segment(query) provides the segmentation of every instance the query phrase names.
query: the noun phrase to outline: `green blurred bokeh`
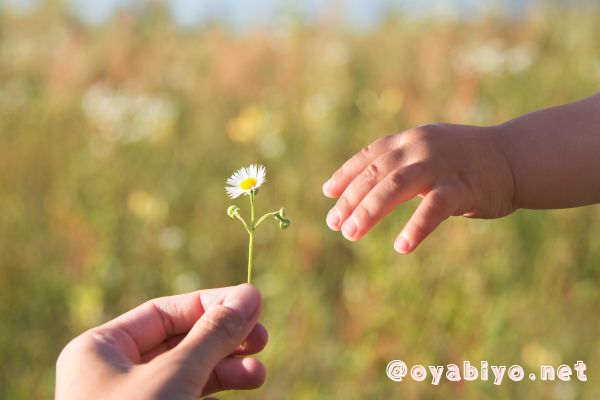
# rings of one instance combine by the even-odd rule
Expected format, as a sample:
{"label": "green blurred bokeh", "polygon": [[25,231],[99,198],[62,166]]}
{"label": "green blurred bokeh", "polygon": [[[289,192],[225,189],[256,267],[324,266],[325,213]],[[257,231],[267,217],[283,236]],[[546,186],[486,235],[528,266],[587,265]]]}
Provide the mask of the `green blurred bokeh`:
{"label": "green blurred bokeh", "polygon": [[[80,25],[61,8],[44,6],[29,15],[0,14],[0,399],[52,398],[55,361],[62,347],[76,335],[152,297],[244,282],[247,238],[238,224],[226,217],[225,179],[238,167],[258,161],[268,167],[268,182],[258,197],[259,212],[286,206],[294,225],[282,233],[272,224],[258,231],[254,282],[266,298],[262,320],[270,332],[270,342],[262,357],[270,373],[263,389],[243,394],[225,394],[222,398],[301,399],[479,398],[599,399],[600,207],[544,212],[522,211],[496,222],[455,218],[446,222],[411,256],[399,256],[392,250],[393,239],[417,203],[402,205],[362,241],[352,244],[325,228],[324,217],[332,203],[321,195],[321,183],[349,156],[379,136],[433,121],[491,125],[528,111],[581,98],[597,91],[600,78],[600,14],[597,9],[543,8],[513,21],[492,16],[469,21],[393,16],[372,31],[359,33],[334,25],[306,25],[288,19],[278,27],[237,37],[218,25],[193,31],[177,29],[159,8],[133,17],[124,14],[95,29]],[[384,368],[391,358],[424,365],[487,361],[491,364],[522,364],[528,373],[543,364],[587,362],[589,382],[467,383],[390,382]],[[235,202],[247,212],[245,198]]]}

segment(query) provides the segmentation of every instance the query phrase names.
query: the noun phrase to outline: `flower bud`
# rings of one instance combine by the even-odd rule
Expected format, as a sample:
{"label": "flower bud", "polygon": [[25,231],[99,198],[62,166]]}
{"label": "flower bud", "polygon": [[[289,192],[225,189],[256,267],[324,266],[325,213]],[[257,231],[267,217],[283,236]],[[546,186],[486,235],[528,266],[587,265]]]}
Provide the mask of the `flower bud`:
{"label": "flower bud", "polygon": [[279,225],[280,229],[284,230],[288,228],[291,222],[289,219],[281,218],[280,221]]}
{"label": "flower bud", "polygon": [[281,218],[285,218],[287,214],[287,210],[286,209],[282,207],[279,211],[279,215]]}
{"label": "flower bud", "polygon": [[232,205],[227,208],[227,215],[231,218],[233,219],[239,212],[240,208],[234,205]]}

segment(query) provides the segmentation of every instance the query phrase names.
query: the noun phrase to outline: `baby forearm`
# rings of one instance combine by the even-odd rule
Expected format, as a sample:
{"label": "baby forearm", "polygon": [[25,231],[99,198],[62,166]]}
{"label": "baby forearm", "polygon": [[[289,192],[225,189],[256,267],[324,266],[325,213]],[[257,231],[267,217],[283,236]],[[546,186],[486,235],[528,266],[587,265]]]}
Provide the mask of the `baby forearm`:
{"label": "baby forearm", "polygon": [[515,207],[535,209],[567,208],[600,202],[600,93],[577,102],[534,112],[512,120],[497,127],[501,142],[514,174],[515,190]]}

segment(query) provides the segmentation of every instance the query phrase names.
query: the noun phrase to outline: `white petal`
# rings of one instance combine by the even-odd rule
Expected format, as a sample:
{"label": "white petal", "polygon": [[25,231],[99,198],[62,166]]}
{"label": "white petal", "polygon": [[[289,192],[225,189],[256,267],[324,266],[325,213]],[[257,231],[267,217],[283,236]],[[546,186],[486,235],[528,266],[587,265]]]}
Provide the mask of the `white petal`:
{"label": "white petal", "polygon": [[234,172],[229,178],[226,182],[226,184],[233,186],[239,186],[239,185],[244,178],[243,177],[244,168],[241,168]]}
{"label": "white petal", "polygon": [[258,168],[256,180],[257,180],[257,184],[256,187],[260,187],[266,180],[266,169],[264,166],[260,165],[259,164]]}
{"label": "white petal", "polygon": [[238,187],[226,187],[225,189],[227,193],[230,198],[234,199],[238,197],[243,194],[244,194],[244,191]]}
{"label": "white petal", "polygon": [[249,177],[248,170],[248,168],[244,167],[240,169],[241,175],[241,180],[243,180]]}

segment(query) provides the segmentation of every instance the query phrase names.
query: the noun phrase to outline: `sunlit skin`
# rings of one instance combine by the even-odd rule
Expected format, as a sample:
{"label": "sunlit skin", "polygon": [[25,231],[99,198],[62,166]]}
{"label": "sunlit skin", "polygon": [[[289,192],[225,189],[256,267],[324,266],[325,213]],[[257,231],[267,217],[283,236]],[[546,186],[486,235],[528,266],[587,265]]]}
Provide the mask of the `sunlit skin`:
{"label": "sunlit skin", "polygon": [[332,229],[340,232],[350,241],[359,240],[398,205],[420,195],[423,199],[394,242],[394,248],[400,253],[410,253],[443,221],[451,216],[464,216],[474,218],[498,218],[509,214],[520,208],[537,209],[568,208],[600,202],[600,93],[581,101],[531,113],[497,126],[485,127],[444,124],[427,125],[376,140],[344,163],[323,186],[324,195],[338,200],[327,216],[327,224]]}
{"label": "sunlit skin", "polygon": [[265,367],[254,357],[244,357],[261,351],[267,343],[267,330],[257,322],[262,306],[262,299],[257,289],[245,283],[239,286],[206,290],[152,300],[101,326],[91,329],[70,342],[62,352],[57,363],[56,400],[81,399],[170,399],[179,400],[196,399],[201,396],[228,389],[251,389],[260,386],[265,380]]}

